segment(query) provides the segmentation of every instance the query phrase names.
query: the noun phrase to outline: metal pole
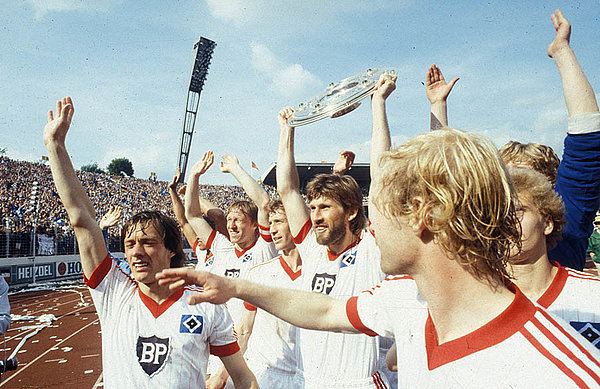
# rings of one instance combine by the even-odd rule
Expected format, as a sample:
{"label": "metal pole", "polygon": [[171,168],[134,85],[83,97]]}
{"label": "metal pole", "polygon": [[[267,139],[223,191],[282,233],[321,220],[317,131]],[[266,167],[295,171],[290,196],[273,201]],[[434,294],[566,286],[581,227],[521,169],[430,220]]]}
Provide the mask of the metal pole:
{"label": "metal pole", "polygon": [[10,219],[7,215],[5,218],[6,234],[6,258],[8,258],[10,254],[9,248],[10,246]]}

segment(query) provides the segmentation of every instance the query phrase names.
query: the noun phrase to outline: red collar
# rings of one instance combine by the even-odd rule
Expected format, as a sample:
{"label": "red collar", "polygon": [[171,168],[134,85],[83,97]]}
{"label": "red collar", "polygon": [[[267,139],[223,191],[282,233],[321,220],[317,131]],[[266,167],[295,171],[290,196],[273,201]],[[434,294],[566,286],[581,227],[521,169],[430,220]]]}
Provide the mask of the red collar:
{"label": "red collar", "polygon": [[294,281],[301,275],[301,266],[295,273],[284,259],[282,255],[279,256],[279,261],[283,269],[293,282]]}
{"label": "red collar", "polygon": [[138,286],[138,293],[141,300],[146,307],[156,319],[163,313],[172,305],[178,300],[180,299],[183,294],[183,287],[177,290],[169,296],[166,300],[159,304],[151,298],[144,294]]}
{"label": "red collar", "polygon": [[549,286],[543,294],[536,302],[545,308],[548,308],[558,297],[562,291],[566,283],[568,277],[568,273],[567,269],[555,263],[552,264],[558,267],[558,271],[554,278]]}
{"label": "red collar", "polygon": [[361,240],[361,239],[359,236],[358,239],[352,243],[338,254],[334,254],[330,252],[328,248],[327,249],[327,253],[329,261],[334,261],[341,255],[347,251],[351,248],[357,245]]}
{"label": "red collar", "polygon": [[257,240],[255,240],[249,247],[243,250],[238,250],[237,247],[234,247],[235,253],[238,258],[239,258],[244,255],[247,251],[254,247],[255,243],[256,245]]}
{"label": "red collar", "polygon": [[466,335],[439,345],[438,340],[434,324],[430,316],[428,316],[425,326],[425,342],[429,371],[446,364],[460,359],[476,352],[496,345],[507,339],[519,331],[534,315],[536,311],[535,305],[514,285],[515,296],[513,302],[499,315],[483,326]]}

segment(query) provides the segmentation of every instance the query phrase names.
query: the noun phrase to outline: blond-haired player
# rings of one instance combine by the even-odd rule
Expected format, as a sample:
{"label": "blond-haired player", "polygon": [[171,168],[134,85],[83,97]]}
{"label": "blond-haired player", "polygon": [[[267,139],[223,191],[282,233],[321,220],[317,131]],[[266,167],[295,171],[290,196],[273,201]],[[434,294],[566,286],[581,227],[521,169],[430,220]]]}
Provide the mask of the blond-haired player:
{"label": "blond-haired player", "polygon": [[548,250],[555,246],[565,223],[564,218],[564,205],[545,176],[535,170],[510,167],[509,171],[519,198],[519,212],[521,223],[522,249],[510,259],[513,271],[515,284],[529,297],[552,313],[566,321],[594,345],[600,349],[600,305],[594,297],[600,295],[600,278],[553,263],[548,258]]}

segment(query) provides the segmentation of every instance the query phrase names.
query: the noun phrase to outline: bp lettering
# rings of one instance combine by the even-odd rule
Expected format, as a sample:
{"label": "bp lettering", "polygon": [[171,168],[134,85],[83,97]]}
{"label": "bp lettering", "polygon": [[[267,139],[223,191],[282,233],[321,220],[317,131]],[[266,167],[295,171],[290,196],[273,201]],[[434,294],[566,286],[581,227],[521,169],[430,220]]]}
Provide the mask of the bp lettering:
{"label": "bp lettering", "polygon": [[318,293],[329,294],[335,284],[336,279],[336,275],[332,275],[324,273],[314,275],[312,282],[312,291]]}
{"label": "bp lettering", "polygon": [[240,269],[226,269],[224,275],[225,277],[232,278],[239,278],[240,274]]}
{"label": "bp lettering", "polygon": [[169,343],[169,338],[164,339],[154,336],[150,337],[138,337],[136,351],[139,363],[143,370],[151,377],[160,371],[165,364],[170,352]]}

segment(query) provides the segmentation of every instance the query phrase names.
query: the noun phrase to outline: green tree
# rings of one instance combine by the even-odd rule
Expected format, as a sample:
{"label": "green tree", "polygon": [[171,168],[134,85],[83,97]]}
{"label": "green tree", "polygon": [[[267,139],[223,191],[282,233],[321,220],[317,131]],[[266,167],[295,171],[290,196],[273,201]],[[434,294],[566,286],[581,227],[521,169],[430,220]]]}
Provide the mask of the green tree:
{"label": "green tree", "polygon": [[81,170],[93,173],[105,173],[104,170],[101,169],[96,162],[93,163],[81,166]]}
{"label": "green tree", "polygon": [[118,175],[122,176],[126,175],[132,177],[134,173],[134,170],[131,162],[126,158],[114,158],[107,167],[108,173],[112,175]]}

